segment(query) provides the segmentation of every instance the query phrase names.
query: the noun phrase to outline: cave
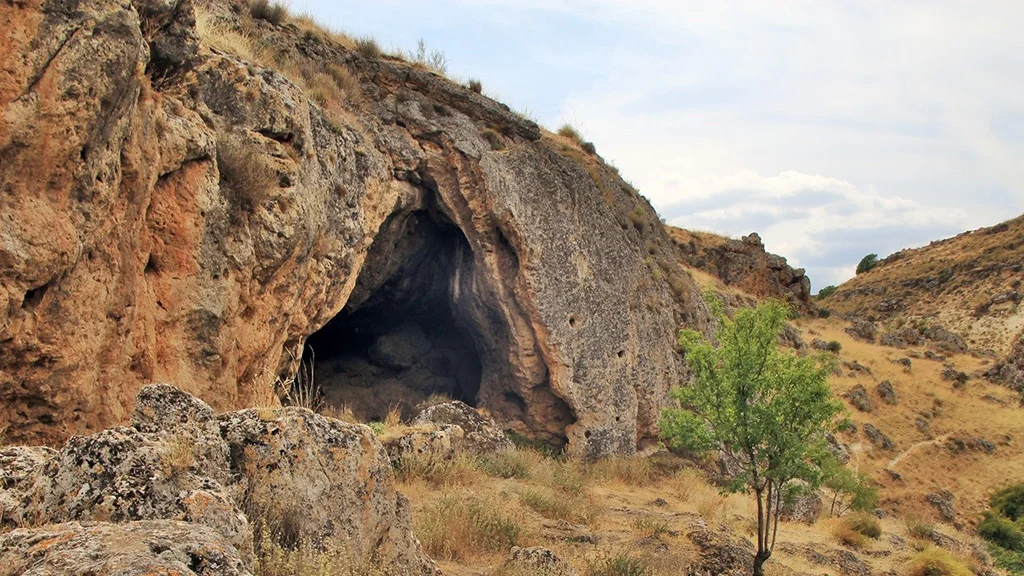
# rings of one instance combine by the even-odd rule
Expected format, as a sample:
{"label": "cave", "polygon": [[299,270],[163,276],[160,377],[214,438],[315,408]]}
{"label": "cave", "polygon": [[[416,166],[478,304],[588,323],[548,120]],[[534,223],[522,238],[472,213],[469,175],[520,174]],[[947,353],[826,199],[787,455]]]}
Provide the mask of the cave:
{"label": "cave", "polygon": [[462,232],[431,202],[422,209],[395,214],[385,222],[368,255],[351,296],[342,310],[319,330],[307,337],[302,361],[311,368],[327,409],[347,410],[362,421],[381,421],[396,407],[405,419],[411,417],[426,401],[441,398],[455,399],[477,406],[483,370],[478,330],[459,304],[460,275],[471,274],[473,262],[470,247]]}

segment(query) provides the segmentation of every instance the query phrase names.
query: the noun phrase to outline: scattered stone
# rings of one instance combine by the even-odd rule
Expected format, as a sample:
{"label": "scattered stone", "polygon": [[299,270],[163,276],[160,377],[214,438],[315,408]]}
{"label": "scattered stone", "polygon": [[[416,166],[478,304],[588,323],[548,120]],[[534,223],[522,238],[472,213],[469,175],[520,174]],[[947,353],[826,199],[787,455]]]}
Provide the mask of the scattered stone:
{"label": "scattered stone", "polygon": [[18,529],[0,536],[0,573],[32,576],[87,576],[106,575],[131,576],[157,575],[200,576],[252,576],[246,564],[229,539],[210,527],[193,523],[168,520],[153,520],[121,523],[66,523],[26,529]]}
{"label": "scattered stone", "polygon": [[858,384],[853,388],[849,390],[843,395],[854,407],[863,412],[873,412],[873,405],[867,392],[867,391],[863,385]]}
{"label": "scattered stone", "polygon": [[975,438],[974,443],[977,448],[984,451],[989,454],[993,454],[996,450],[996,445],[990,441],[983,438]]}
{"label": "scattered stone", "polygon": [[873,343],[876,340],[877,330],[874,323],[862,318],[853,318],[850,326],[844,329],[846,333],[858,339]]}
{"label": "scattered stone", "polygon": [[990,394],[985,394],[981,399],[986,402],[987,402],[1001,406],[1007,406],[1008,404],[1007,402],[1001,399]]}
{"label": "scattered stone", "polygon": [[753,545],[749,540],[739,537],[724,526],[712,530],[704,520],[696,520],[688,527],[687,536],[698,549],[698,559],[688,568],[687,576],[748,576],[753,564]]}
{"label": "scattered stone", "polygon": [[666,507],[669,505],[667,501],[665,499],[661,498],[656,498],[658,499],[653,500],[650,504],[657,507]]}
{"label": "scattered stone", "polygon": [[906,371],[911,370],[912,366],[912,360],[908,357],[903,357],[892,361],[893,363],[901,365]]}
{"label": "scattered stone", "polygon": [[953,502],[955,498],[954,494],[947,490],[942,490],[937,493],[928,493],[925,497],[928,502],[939,511],[941,518],[947,522],[953,522],[956,520],[955,511],[953,506]]}
{"label": "scattered stone", "polygon": [[958,371],[953,365],[945,365],[939,376],[944,380],[954,382],[954,387],[959,388],[965,385],[969,379],[969,375],[962,371]]}
{"label": "scattered stone", "polygon": [[947,358],[945,356],[937,354],[930,350],[929,350],[924,353],[924,357],[927,359],[940,362],[944,362]]}
{"label": "scattered stone", "polygon": [[885,472],[895,481],[900,481],[902,480],[902,476],[897,472],[889,468],[884,468]]}
{"label": "scattered stone", "polygon": [[898,399],[892,383],[888,380],[884,380],[875,387],[876,394],[887,404],[894,405],[898,403]]}
{"label": "scattered stone", "polygon": [[547,548],[537,547],[523,548],[516,546],[511,549],[510,555],[503,565],[506,568],[513,570],[524,570],[527,574],[541,576],[578,576],[578,572],[567,562]]}
{"label": "scattered stone", "polygon": [[811,348],[817,350],[822,351],[829,350],[829,343],[826,341],[819,338],[814,338],[810,344]]}
{"label": "scattered stone", "polygon": [[493,419],[483,416],[475,409],[460,401],[452,401],[426,407],[412,422],[418,424],[452,425],[460,427],[464,432],[463,444],[466,451],[472,454],[478,454],[491,453],[512,448],[512,443]]}
{"label": "scattered stone", "polygon": [[880,343],[887,346],[899,348],[905,348],[909,346],[916,346],[924,343],[924,339],[918,331],[908,326],[892,332],[889,332],[881,336]]}
{"label": "scattered stone", "polygon": [[965,353],[968,349],[965,340],[960,336],[949,331],[939,324],[931,324],[924,332],[924,337],[928,340],[938,344],[941,349],[946,352],[957,353]]}
{"label": "scattered stone", "polygon": [[931,437],[930,422],[926,419],[922,417],[917,417],[915,420],[915,428],[920,432],[930,437]]}
{"label": "scattered stone", "polygon": [[863,365],[856,361],[849,362],[844,362],[843,364],[850,372],[850,377],[855,377],[859,374],[864,374],[871,375],[871,370]]}
{"label": "scattered stone", "polygon": [[894,444],[890,438],[883,433],[875,426],[869,423],[865,423],[863,426],[864,433],[873,445],[884,450],[889,450],[894,448]]}

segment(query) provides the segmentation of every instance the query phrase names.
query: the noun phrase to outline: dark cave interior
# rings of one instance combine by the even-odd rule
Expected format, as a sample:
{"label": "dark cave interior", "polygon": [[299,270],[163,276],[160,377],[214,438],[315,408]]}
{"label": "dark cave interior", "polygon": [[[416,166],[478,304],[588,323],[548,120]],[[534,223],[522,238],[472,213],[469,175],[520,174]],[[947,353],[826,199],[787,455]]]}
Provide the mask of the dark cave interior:
{"label": "dark cave interior", "polygon": [[413,415],[418,404],[440,394],[476,406],[481,380],[482,364],[473,335],[473,326],[457,306],[453,293],[459,284],[459,274],[470,274],[472,263],[469,246],[461,231],[434,208],[399,215],[386,222],[371,251],[347,305],[340,313],[307,339],[303,360],[313,366],[316,384],[322,389],[327,406],[348,410],[364,421],[382,421],[390,410],[397,407],[405,419]]}

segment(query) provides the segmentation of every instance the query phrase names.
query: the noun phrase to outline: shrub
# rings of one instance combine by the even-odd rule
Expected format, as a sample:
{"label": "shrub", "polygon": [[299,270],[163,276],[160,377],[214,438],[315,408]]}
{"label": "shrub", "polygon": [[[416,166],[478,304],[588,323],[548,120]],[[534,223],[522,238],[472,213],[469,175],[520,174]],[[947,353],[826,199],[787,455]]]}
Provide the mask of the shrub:
{"label": "shrub", "polygon": [[489,476],[497,478],[528,478],[531,474],[531,470],[539,463],[540,455],[525,449],[513,448],[479,456],[476,460],[475,464],[478,469]]}
{"label": "shrub", "polygon": [[831,340],[828,344],[826,348],[829,352],[835,353],[839,353],[842,348],[841,342],[835,340]]}
{"label": "shrub", "polygon": [[382,51],[374,38],[367,37],[355,39],[356,52],[368,58],[378,58],[382,55]]}
{"label": "shrub", "polygon": [[832,312],[831,310],[827,308],[822,307],[818,309],[818,317],[821,318],[828,318],[831,316]]}
{"label": "shrub", "polygon": [[624,552],[611,555],[603,555],[589,562],[585,571],[585,576],[651,576],[655,573],[648,562],[640,558],[631,556]]}
{"label": "shrub", "polygon": [[993,495],[990,502],[994,511],[1007,518],[1013,521],[1017,521],[1024,516],[1024,483],[1020,483],[1006,488],[999,491]]}
{"label": "shrub", "polygon": [[253,18],[266,21],[276,26],[281,24],[288,14],[286,6],[278,2],[272,2],[269,0],[252,0],[249,5],[250,14]]}
{"label": "shrub", "polygon": [[943,549],[935,547],[929,547],[917,554],[912,558],[907,571],[907,576],[972,576],[972,572],[965,565]]}
{"label": "shrub", "polygon": [[588,154],[592,155],[596,155],[596,149],[595,145],[591,142],[582,142],[581,145],[582,150]]}
{"label": "shrub", "polygon": [[928,522],[918,519],[911,518],[906,521],[906,528],[908,535],[914,538],[929,540],[931,539],[936,530],[934,525]]}
{"label": "shrub", "polygon": [[863,257],[856,267],[856,274],[866,273],[874,268],[878,265],[878,255],[873,253]]}
{"label": "shrub", "polygon": [[978,526],[978,532],[984,539],[1007,550],[1024,552],[1024,530],[1016,523],[1005,517],[988,512]]}
{"label": "shrub", "polygon": [[478,93],[482,93],[482,82],[477,79],[469,79],[468,84],[467,82],[467,87],[474,92]]}
{"label": "shrub", "polygon": [[217,162],[222,185],[227,185],[236,200],[244,210],[251,211],[267,199],[272,189],[279,186],[279,177],[276,171],[269,166],[265,157],[257,151],[252,143],[246,142],[241,138],[230,137],[217,144]]}
{"label": "shrub", "polygon": [[492,150],[502,150],[505,146],[502,136],[496,131],[490,128],[484,128],[481,133],[483,137],[487,140]]}
{"label": "shrub", "polygon": [[584,141],[581,135],[576,128],[567,123],[564,124],[558,129],[557,134],[572,141],[578,145],[582,145]]}
{"label": "shrub", "polygon": [[838,290],[838,287],[834,285],[829,285],[819,290],[817,294],[817,299],[822,299],[826,298],[830,296]]}
{"label": "shrub", "polygon": [[864,512],[860,512],[849,515],[843,519],[843,523],[859,533],[872,539],[876,539],[880,537],[882,533],[881,526],[877,519],[868,513]]}
{"label": "shrub", "polygon": [[173,476],[179,473],[187,470],[193,466],[195,462],[195,440],[186,435],[177,435],[168,441],[163,452],[161,454],[161,460],[165,473],[169,476]]}
{"label": "shrub", "polygon": [[483,554],[507,552],[509,548],[518,544],[523,531],[519,520],[506,513],[497,501],[464,496],[446,495],[423,510],[416,518],[416,532],[425,549],[432,557],[455,561],[464,561]]}
{"label": "shrub", "polygon": [[663,518],[656,517],[651,515],[645,515],[637,518],[632,524],[633,529],[640,535],[644,537],[656,537],[669,532],[668,522]]}
{"label": "shrub", "polygon": [[842,544],[856,548],[862,547],[867,541],[867,537],[850,527],[844,522],[840,522],[833,527],[832,534]]}

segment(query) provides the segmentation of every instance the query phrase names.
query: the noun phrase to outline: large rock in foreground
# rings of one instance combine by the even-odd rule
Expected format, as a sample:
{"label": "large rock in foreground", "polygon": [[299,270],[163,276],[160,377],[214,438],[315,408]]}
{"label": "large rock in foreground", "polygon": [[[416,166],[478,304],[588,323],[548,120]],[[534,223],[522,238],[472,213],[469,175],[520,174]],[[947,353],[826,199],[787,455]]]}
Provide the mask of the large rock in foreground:
{"label": "large rock in foreground", "polygon": [[[39,574],[59,574],[64,565],[87,574],[90,565],[100,574],[131,574],[153,554],[165,558],[164,550],[191,550],[201,558],[208,552],[225,561],[184,564],[194,571],[180,574],[221,575],[243,574],[254,565],[253,526],[279,537],[296,538],[342,551],[356,566],[372,562],[387,566],[395,576],[435,575],[434,563],[424,555],[413,533],[408,501],[395,490],[390,460],[367,426],[346,424],[299,408],[248,410],[214,417],[208,405],[167,385],[144,387],[134,412],[133,427],[114,428],[86,437],[73,437],[59,451],[21,447],[0,450],[0,527],[68,523],[12,533],[0,545],[0,561],[20,562],[25,553],[38,559]],[[145,551],[118,542],[157,541],[149,557]],[[195,530],[195,539],[165,536],[184,529]],[[174,563],[152,565],[174,573]],[[168,538],[177,546],[169,548],[158,542]],[[42,541],[51,543],[42,548],[33,543]],[[95,564],[80,563],[91,557]]]}
{"label": "large rock in foreground", "polygon": [[208,527],[178,521],[139,521],[121,524],[101,523],[67,523],[31,529],[18,529],[0,536],[0,574],[15,576],[252,576],[250,571],[229,541]]}

